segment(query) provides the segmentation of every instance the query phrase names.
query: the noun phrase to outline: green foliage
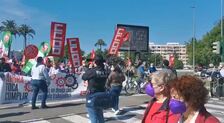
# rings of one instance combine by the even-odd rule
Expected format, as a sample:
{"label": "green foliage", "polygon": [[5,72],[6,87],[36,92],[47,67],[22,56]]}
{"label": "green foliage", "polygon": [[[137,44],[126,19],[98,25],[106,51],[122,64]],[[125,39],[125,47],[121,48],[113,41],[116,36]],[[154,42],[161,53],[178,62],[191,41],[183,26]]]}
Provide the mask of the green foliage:
{"label": "green foliage", "polygon": [[[220,22],[214,26],[211,30],[211,31],[206,33],[201,40],[196,40],[195,43],[195,61],[196,65],[201,64],[205,66],[207,66],[211,63],[215,64],[213,65],[218,65],[221,60],[221,56],[216,54],[212,52],[212,43],[216,41],[220,41],[221,40],[220,31],[221,31],[220,26]],[[189,40],[187,44],[186,42],[187,49],[188,59],[189,57],[188,63],[192,65],[193,54],[192,51],[193,41],[191,40]]]}
{"label": "green foliage", "polygon": [[160,66],[162,62],[162,56],[159,54],[149,54],[148,59],[147,58],[148,63],[154,63],[155,66]]}
{"label": "green foliage", "polygon": [[177,69],[183,69],[184,65],[182,61],[177,59],[178,58],[175,58],[174,63],[174,68]]}
{"label": "green foliage", "polygon": [[102,50],[102,46],[106,46],[106,44],[104,40],[102,39],[98,39],[98,40],[95,44],[96,48],[98,45],[101,52]]}
{"label": "green foliage", "polygon": [[30,26],[29,26],[25,24],[22,24],[18,29],[18,34],[23,36],[24,38],[24,49],[27,45],[27,36],[31,37],[32,39],[33,37],[35,34],[34,28],[33,30]]}

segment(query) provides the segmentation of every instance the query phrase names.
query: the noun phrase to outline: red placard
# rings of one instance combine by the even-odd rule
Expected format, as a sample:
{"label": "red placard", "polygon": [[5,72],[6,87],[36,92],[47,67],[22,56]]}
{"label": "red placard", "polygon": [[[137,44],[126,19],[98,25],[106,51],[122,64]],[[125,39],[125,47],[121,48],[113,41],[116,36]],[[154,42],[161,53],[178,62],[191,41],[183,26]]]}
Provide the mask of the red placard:
{"label": "red placard", "polygon": [[117,55],[119,49],[121,45],[122,44],[125,37],[125,34],[127,34],[125,28],[117,28],[115,32],[115,34],[113,38],[113,40],[110,46],[109,50],[109,54],[116,55]]}
{"label": "red placard", "polygon": [[51,50],[49,54],[50,56],[54,56],[61,57],[64,55],[64,46],[65,40],[66,28],[66,24],[64,23],[52,22],[51,25],[51,29],[50,40]]}
{"label": "red placard", "polygon": [[173,54],[172,53],[169,57],[169,66],[172,67],[174,66],[174,62],[175,58]]}
{"label": "red placard", "polygon": [[81,64],[82,59],[80,47],[79,38],[67,38],[68,49],[69,53],[69,58],[73,68],[76,68],[82,65]]}
{"label": "red placard", "polygon": [[24,53],[26,59],[31,59],[35,58],[38,54],[38,48],[34,45],[29,45],[25,48]]}

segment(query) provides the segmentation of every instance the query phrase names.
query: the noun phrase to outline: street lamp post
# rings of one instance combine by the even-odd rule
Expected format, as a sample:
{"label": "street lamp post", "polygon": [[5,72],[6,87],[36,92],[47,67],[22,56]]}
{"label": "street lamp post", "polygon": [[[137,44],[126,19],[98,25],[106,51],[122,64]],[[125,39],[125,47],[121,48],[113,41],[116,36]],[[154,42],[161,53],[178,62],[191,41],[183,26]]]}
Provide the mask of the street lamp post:
{"label": "street lamp post", "polygon": [[193,56],[193,61],[192,66],[193,64],[193,70],[195,70],[195,6],[191,7],[193,9],[193,13],[192,22],[193,20],[192,24],[193,28],[192,26],[193,30],[193,35],[192,39],[193,43],[193,54],[192,52]]}

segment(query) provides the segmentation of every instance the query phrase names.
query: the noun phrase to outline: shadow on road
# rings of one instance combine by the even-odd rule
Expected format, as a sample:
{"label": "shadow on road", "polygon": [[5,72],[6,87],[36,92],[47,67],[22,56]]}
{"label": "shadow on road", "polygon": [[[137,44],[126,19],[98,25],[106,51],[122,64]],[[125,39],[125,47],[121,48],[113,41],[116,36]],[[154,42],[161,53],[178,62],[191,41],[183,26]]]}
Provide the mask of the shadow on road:
{"label": "shadow on road", "polygon": [[[0,114],[0,118],[10,117],[14,116],[23,115],[31,112],[16,112],[12,113]],[[0,121],[0,123],[2,123],[2,121]]]}
{"label": "shadow on road", "polygon": [[0,121],[0,123],[19,123],[21,122],[15,121]]}

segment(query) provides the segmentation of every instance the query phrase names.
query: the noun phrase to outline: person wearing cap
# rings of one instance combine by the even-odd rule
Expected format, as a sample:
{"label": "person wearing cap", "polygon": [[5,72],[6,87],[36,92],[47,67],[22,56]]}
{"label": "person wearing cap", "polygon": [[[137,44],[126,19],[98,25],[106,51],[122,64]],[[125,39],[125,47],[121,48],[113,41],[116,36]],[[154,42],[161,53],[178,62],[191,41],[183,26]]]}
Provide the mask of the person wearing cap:
{"label": "person wearing cap", "polygon": [[[105,84],[107,80],[109,74],[107,70],[105,70],[104,63],[105,61],[102,56],[98,55],[97,55],[94,60],[95,67],[92,68],[87,70],[83,75],[82,78],[84,81],[88,81],[87,91],[87,95],[86,98],[87,102],[91,101],[92,100],[88,98],[99,92],[105,92]],[[104,123],[103,109],[101,108],[92,106],[92,107],[86,105],[87,110],[91,123]]]}
{"label": "person wearing cap", "polygon": [[3,58],[0,58],[0,72],[11,72],[12,71],[10,65],[7,63],[6,62],[5,58],[1,57]]}
{"label": "person wearing cap", "polygon": [[46,106],[46,101],[47,97],[48,89],[47,83],[50,83],[50,78],[48,74],[48,72],[45,65],[43,63],[43,59],[42,57],[38,57],[37,60],[37,64],[33,66],[31,72],[32,80],[31,82],[33,91],[32,100],[32,107],[30,108],[34,109],[38,109],[38,107],[36,107],[36,99],[39,92],[40,89],[43,93],[41,105],[41,108],[48,108],[47,104]]}

